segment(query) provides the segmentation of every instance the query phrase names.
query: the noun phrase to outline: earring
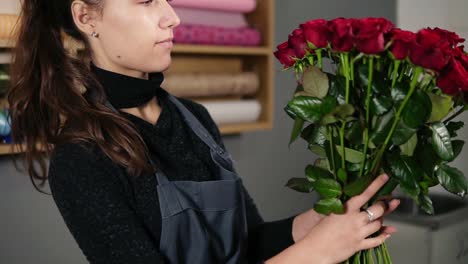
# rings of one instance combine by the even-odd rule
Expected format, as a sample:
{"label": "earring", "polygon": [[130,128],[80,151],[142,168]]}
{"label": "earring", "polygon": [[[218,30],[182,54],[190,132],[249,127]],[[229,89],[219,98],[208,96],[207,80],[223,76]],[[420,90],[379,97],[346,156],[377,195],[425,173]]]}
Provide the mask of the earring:
{"label": "earring", "polygon": [[93,37],[98,38],[99,36],[99,34],[94,31],[91,33],[92,38]]}

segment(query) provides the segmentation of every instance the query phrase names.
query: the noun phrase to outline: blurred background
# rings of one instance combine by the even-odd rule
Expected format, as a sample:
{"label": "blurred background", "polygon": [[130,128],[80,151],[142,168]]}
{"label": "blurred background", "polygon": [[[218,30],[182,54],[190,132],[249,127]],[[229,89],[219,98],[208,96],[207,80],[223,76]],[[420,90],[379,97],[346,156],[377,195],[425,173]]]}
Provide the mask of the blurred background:
{"label": "blurred background", "polygon": [[[416,30],[426,26],[437,26],[459,32],[463,37],[468,38],[468,21],[465,14],[468,9],[468,1],[464,0],[315,0],[258,0],[256,10],[244,11],[246,20],[236,17],[238,23],[248,23],[255,31],[244,32],[231,27],[233,34],[250,34],[248,38],[237,39],[245,48],[206,49],[202,45],[233,45],[233,42],[217,43],[202,39],[181,37],[195,25],[194,14],[185,8],[179,8],[189,23],[182,25],[179,38],[180,45],[174,49],[174,67],[170,69],[171,90],[183,93],[178,87],[184,78],[190,78],[196,65],[210,65],[219,61],[229,73],[219,73],[219,67],[206,67],[210,71],[196,75],[201,79],[218,74],[221,82],[228,80],[220,77],[237,78],[238,82],[255,79],[258,85],[254,87],[239,86],[243,92],[218,94],[215,100],[199,95],[186,95],[206,105],[219,125],[223,135],[224,143],[237,163],[237,169],[265,220],[275,220],[297,214],[312,207],[317,197],[312,194],[301,194],[284,186],[290,177],[303,177],[305,165],[312,163],[315,157],[300,140],[288,147],[292,121],[283,110],[295,87],[293,72],[284,73],[272,55],[275,46],[286,40],[289,33],[300,24],[310,19],[320,18],[331,19],[337,17],[385,17],[405,29]],[[87,263],[63,222],[51,197],[35,191],[27,175],[15,169],[11,154],[4,152],[0,157],[0,263],[10,264],[29,263],[61,263],[78,264]],[[437,216],[430,218],[422,215],[409,204],[403,204],[399,217],[389,218],[386,222],[396,225],[401,230],[388,241],[389,249],[396,264],[438,263],[451,264],[468,263],[468,213],[467,206],[441,188],[432,191],[438,198],[434,201]],[[0,0],[0,14],[15,14],[18,10],[18,0]],[[468,147],[453,164],[468,175]],[[10,43],[0,41],[0,64],[8,65]],[[235,112],[235,109],[249,109],[250,117],[230,116],[225,112]],[[466,126],[459,134],[468,140],[468,130]],[[206,20],[199,28],[209,31],[210,26]],[[191,61],[185,69],[177,61]],[[468,123],[466,113],[459,118]],[[4,26],[7,20],[0,20],[0,29]]]}

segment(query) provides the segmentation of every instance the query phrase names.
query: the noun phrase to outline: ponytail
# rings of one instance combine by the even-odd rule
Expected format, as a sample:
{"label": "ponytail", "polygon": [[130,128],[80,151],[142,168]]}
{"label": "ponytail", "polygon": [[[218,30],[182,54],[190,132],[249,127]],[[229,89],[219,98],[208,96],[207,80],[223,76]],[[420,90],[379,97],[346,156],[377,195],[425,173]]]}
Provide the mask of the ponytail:
{"label": "ponytail", "polygon": [[[25,152],[25,166],[36,190],[41,191],[47,180],[47,160],[56,145],[72,142],[76,143],[95,142],[107,156],[117,164],[125,168],[130,175],[137,176],[146,171],[152,171],[147,162],[147,148],[132,123],[111,111],[105,104],[106,98],[104,90],[90,72],[89,64],[71,55],[64,47],[63,35],[68,35],[79,41],[84,42],[87,48],[86,40],[74,24],[70,10],[71,0],[23,0],[19,26],[17,31],[16,42],[10,76],[11,86],[7,95],[12,124],[13,151]],[[86,0],[89,5],[96,5],[97,0]],[[41,180],[38,186],[34,180]],[[33,166],[36,161],[40,167]]]}

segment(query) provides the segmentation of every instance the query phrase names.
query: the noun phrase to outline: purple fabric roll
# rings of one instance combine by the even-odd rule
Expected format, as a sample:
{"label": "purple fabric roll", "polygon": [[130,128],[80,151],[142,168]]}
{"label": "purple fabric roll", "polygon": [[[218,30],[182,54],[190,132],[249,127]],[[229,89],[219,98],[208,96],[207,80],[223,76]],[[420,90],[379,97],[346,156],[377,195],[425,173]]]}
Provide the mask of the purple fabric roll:
{"label": "purple fabric roll", "polygon": [[174,7],[175,11],[180,18],[183,24],[201,25],[208,26],[215,26],[229,28],[238,28],[247,27],[248,25],[247,21],[243,14],[238,12],[230,12],[215,10],[198,9],[192,8],[178,7]]}
{"label": "purple fabric roll", "polygon": [[174,43],[193,44],[218,45],[227,45],[250,46],[257,46],[261,44],[261,35],[259,31],[255,29],[246,27],[242,28],[228,28],[212,26],[192,25],[180,24],[174,31]]}

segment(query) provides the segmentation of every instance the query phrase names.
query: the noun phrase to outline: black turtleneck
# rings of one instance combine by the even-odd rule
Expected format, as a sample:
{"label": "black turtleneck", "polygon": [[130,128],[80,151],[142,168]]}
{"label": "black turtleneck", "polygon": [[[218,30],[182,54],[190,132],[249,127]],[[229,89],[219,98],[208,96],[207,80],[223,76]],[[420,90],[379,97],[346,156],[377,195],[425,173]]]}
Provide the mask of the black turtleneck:
{"label": "black turtleneck", "polygon": [[[66,224],[79,246],[90,263],[116,263],[149,264],[166,263],[158,250],[161,231],[161,217],[157,192],[157,181],[155,175],[143,175],[139,177],[131,177],[126,174],[125,169],[116,165],[94,144],[69,143],[56,146],[50,160],[49,173],[49,183],[53,197]],[[219,179],[219,169],[211,159],[209,149],[190,129],[174,104],[169,100],[167,91],[160,87],[162,75],[156,75],[157,79],[144,80],[108,71],[92,66],[92,71],[106,91],[108,99],[114,107],[146,102],[155,95],[162,110],[157,122],[153,124],[133,115],[120,111],[118,112],[134,123],[147,146],[154,161],[164,171],[170,180],[184,180],[201,181]],[[273,222],[264,222],[245,187],[249,233],[249,263],[254,263],[271,257],[292,244],[292,225],[293,217]],[[203,105],[182,98],[178,98],[201,122],[211,133],[217,142],[224,148],[218,128]]]}

